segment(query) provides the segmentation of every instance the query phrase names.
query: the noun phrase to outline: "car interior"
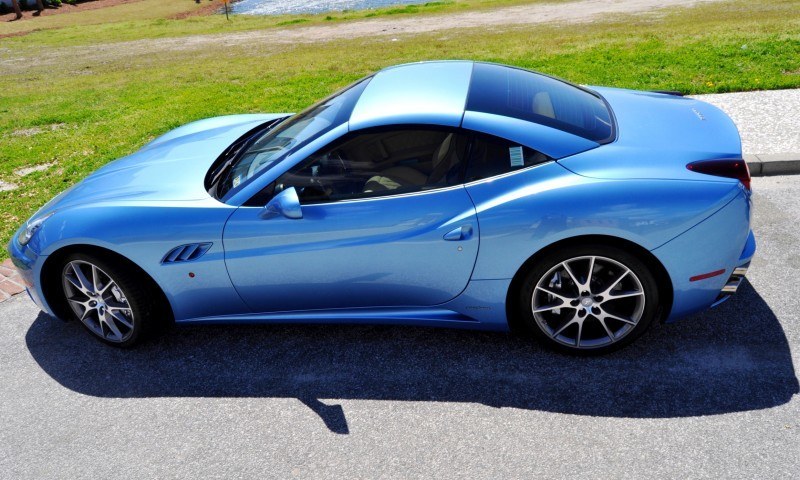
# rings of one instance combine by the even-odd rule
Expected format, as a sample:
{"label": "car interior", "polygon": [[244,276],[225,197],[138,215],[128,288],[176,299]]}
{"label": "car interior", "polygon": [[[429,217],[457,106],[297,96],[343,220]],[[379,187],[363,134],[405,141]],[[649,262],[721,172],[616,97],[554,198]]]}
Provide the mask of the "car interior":
{"label": "car interior", "polygon": [[441,130],[395,130],[393,131],[362,134],[349,139],[327,151],[313,156],[306,162],[284,174],[276,181],[275,194],[288,187],[295,187],[302,203],[314,203],[353,198],[410,192],[454,184],[459,181],[466,151],[467,135]]}

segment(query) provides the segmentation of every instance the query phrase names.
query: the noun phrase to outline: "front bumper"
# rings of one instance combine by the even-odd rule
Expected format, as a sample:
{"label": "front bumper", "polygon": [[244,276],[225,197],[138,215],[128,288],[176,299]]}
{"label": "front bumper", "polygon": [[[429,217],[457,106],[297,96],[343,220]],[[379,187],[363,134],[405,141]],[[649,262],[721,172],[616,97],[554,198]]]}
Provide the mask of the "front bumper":
{"label": "front bumper", "polygon": [[39,255],[27,246],[20,245],[15,234],[10,241],[7,248],[11,260],[18,271],[24,283],[27,293],[34,303],[43,311],[53,316],[53,314],[48,305],[43,300],[43,296],[40,285],[35,281],[39,276],[44,257]]}

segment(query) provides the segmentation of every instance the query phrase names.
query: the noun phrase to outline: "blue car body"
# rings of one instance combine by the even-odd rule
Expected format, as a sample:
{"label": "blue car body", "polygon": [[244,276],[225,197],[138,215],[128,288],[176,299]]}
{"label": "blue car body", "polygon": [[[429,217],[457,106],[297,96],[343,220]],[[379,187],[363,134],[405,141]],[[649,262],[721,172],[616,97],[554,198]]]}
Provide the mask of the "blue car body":
{"label": "blue car body", "polygon": [[[9,250],[36,305],[55,317],[52,294],[44,291],[42,274],[48,259],[63,249],[89,247],[110,250],[138,265],[163,291],[176,322],[299,322],[394,323],[508,330],[507,300],[512,282],[527,260],[547,247],[575,238],[604,238],[650,253],[665,281],[659,286],[668,302],[664,317],[668,322],[704,309],[717,302],[735,269],[748,265],[756,246],[750,227],[751,194],[738,179],[694,173],[685,166],[699,160],[742,157],[737,128],[721,110],[700,101],[671,95],[591,86],[609,106],[615,121],[614,137],[600,143],[548,125],[465,108],[475,62],[459,61],[411,64],[385,69],[371,77],[347,119],[298,149],[223,200],[212,197],[203,182],[209,170],[224,150],[252,129],[288,114],[226,116],[198,121],[169,132],[129,156],[106,165],[45,205],[31,220],[49,216],[24,247],[17,239],[25,226],[10,241]],[[474,182],[408,194],[304,205],[300,220],[281,216],[265,219],[262,206],[249,206],[246,202],[279,176],[320,149],[354,131],[392,125],[434,125],[493,135],[542,152],[552,160],[534,166]],[[194,250],[206,252],[191,261],[170,261],[170,257]],[[723,270],[707,278],[694,278]]]}

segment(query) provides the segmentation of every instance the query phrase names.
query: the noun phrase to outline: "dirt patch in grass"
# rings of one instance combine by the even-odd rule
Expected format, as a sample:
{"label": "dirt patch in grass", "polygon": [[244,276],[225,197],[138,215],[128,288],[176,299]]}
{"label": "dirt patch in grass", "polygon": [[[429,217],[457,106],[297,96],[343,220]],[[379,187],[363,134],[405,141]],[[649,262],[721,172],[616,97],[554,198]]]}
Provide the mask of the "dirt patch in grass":
{"label": "dirt patch in grass", "polygon": [[183,12],[173,15],[167,18],[178,20],[193,17],[209,15],[213,14],[217,12],[221,9],[220,3],[216,0],[212,2],[209,2],[206,0],[202,6],[195,10]]}
{"label": "dirt patch in grass", "polygon": [[13,136],[24,137],[28,137],[39,134],[46,131],[54,131],[60,129],[65,125],[62,123],[58,123],[56,124],[52,124],[48,126],[41,126],[19,129],[12,131],[11,134]]}
{"label": "dirt patch in grass", "polygon": [[93,0],[95,1],[84,2],[73,5],[63,3],[59,8],[51,7],[47,7],[42,11],[40,15],[34,10],[23,11],[23,19],[16,20],[16,16],[13,12],[6,14],[0,16],[0,22],[5,21],[23,21],[35,19],[37,16],[46,16],[98,9],[128,3],[134,3],[142,0]]}
{"label": "dirt patch in grass", "polygon": [[46,170],[55,165],[54,161],[53,162],[46,163],[34,166],[18,169],[14,171],[15,175],[22,177],[26,176],[32,173]]}
{"label": "dirt patch in grass", "polygon": [[[143,0],[96,0],[83,2],[73,5],[64,3],[59,7],[47,7],[40,13],[34,10],[24,10],[22,19],[16,19],[16,15],[12,12],[7,14],[0,15],[0,23],[5,22],[34,22],[41,17],[95,10],[126,4],[136,3]],[[36,28],[24,31],[7,33],[0,33],[0,38],[5,38],[19,36],[23,36],[33,32],[51,29],[50,28]]]}

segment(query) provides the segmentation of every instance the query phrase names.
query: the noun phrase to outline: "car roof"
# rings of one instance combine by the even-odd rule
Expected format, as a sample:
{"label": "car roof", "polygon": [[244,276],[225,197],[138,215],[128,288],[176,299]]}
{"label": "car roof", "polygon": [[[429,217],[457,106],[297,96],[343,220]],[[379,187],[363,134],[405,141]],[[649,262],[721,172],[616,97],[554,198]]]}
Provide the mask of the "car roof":
{"label": "car roof", "polygon": [[474,62],[470,61],[438,61],[406,64],[386,68],[374,75],[356,103],[350,118],[350,128],[354,130],[369,127],[393,124],[433,124],[456,127],[461,124]]}
{"label": "car roof", "polygon": [[[476,70],[481,70],[484,76],[505,68],[510,72],[521,71],[558,84],[571,85],[566,82],[548,76],[506,65],[459,60],[410,63],[389,67],[372,76],[357,101],[350,115],[349,124],[350,131],[373,127],[396,125],[436,125],[448,127],[462,127],[483,133],[502,137],[537,150],[553,158],[560,158],[600,146],[596,142],[538,121],[494,113],[490,109],[475,111],[467,108],[468,102],[474,101],[469,91],[477,88],[473,84]],[[477,100],[488,100],[492,98],[491,91],[497,90],[495,85],[480,85]],[[585,89],[572,85],[579,92]],[[496,83],[502,88],[503,83]]]}

